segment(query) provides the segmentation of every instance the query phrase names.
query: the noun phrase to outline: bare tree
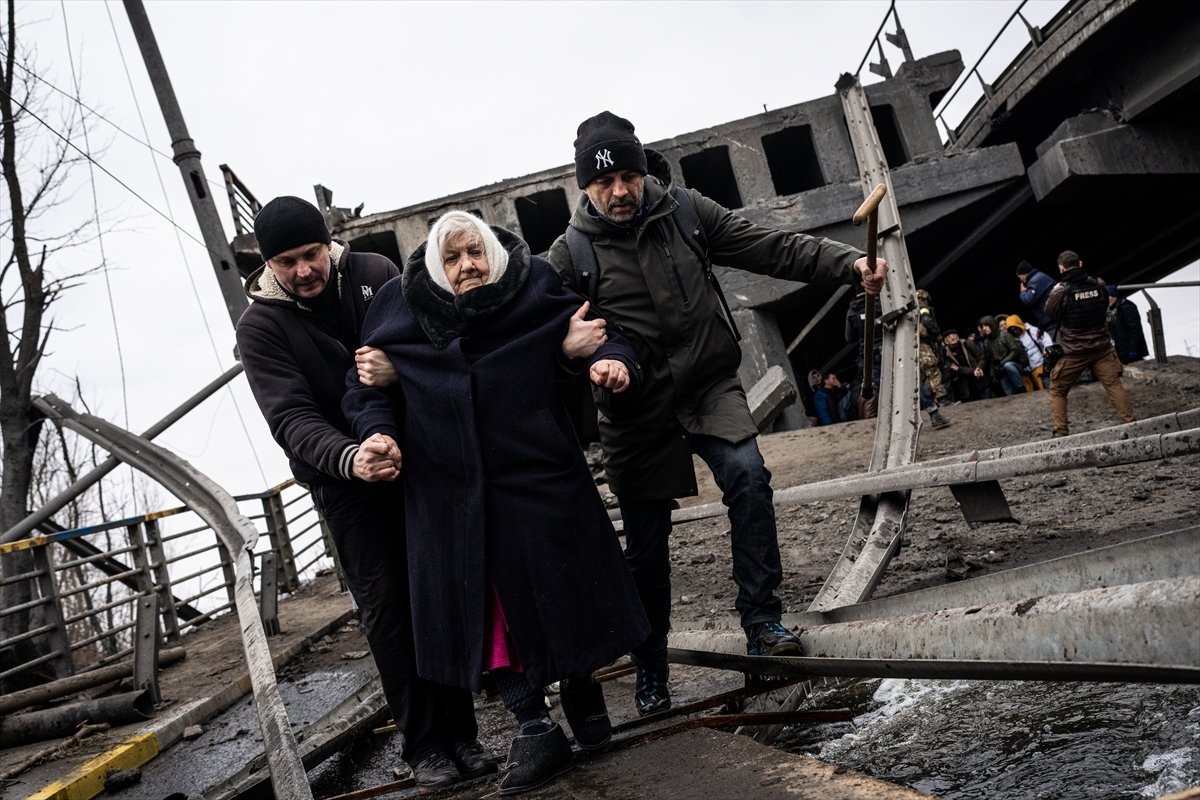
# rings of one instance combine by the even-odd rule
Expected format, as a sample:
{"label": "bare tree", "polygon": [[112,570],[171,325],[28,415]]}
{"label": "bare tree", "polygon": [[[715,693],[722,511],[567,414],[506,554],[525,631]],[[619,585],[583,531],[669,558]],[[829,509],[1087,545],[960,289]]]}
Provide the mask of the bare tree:
{"label": "bare tree", "polygon": [[[47,214],[69,200],[68,179],[72,167],[85,157],[69,143],[84,123],[70,103],[55,105],[39,81],[33,59],[18,40],[14,0],[7,0],[4,24],[0,34],[0,117],[0,165],[6,190],[0,198],[0,259],[0,324],[4,333],[0,356],[0,532],[7,530],[28,514],[34,457],[42,421],[31,404],[35,376],[55,324],[47,313],[57,297],[86,273],[54,274],[55,253],[83,242],[96,221],[88,217],[55,230],[47,226]],[[3,587],[2,605],[9,608],[33,599],[28,580]],[[0,574],[11,575],[30,572],[31,556],[25,551],[0,558]],[[0,651],[0,668],[26,660],[36,643],[27,641],[9,651]],[[7,636],[29,628],[31,620],[26,614],[4,616],[0,635]]]}

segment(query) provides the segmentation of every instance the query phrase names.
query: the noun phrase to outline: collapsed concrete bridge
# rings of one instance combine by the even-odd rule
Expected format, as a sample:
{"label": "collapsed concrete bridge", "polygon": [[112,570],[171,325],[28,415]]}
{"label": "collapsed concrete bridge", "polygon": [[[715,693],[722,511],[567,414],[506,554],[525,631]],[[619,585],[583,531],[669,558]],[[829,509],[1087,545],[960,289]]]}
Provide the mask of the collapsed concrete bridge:
{"label": "collapsed concrete bridge", "polygon": [[[1200,256],[1200,204],[1185,201],[1188,182],[1200,173],[1200,118],[1186,110],[1200,86],[1200,6],[1137,0],[1072,0],[1042,28],[1027,27],[1029,42],[1000,76],[985,76],[952,51],[905,60],[892,76],[864,88],[891,176],[917,286],[930,290],[944,327],[972,327],[976,317],[1003,309],[1020,312],[1014,268],[1022,258],[1052,272],[1056,254],[1067,248],[1082,252],[1090,268],[1111,283],[1146,283],[1166,276]],[[849,221],[862,197],[857,163],[838,95],[831,95],[647,144],[665,155],[678,182],[693,187],[754,222],[860,244],[862,235]],[[564,165],[403,208],[363,216],[332,206],[326,189],[317,191],[335,233],[357,248],[384,253],[399,263],[424,240],[431,220],[453,207],[476,211],[487,221],[521,233],[535,252],[544,252],[566,226],[577,191],[572,165]],[[849,290],[834,293],[737,271],[717,270],[744,337],[743,383],[750,388],[775,364],[792,377],[809,369],[846,368],[852,356],[842,334]],[[260,264],[248,222],[257,204],[226,168],[238,231],[234,247],[243,274]],[[952,99],[982,94],[955,129],[947,127],[943,109]],[[778,429],[803,426],[801,410],[784,410]]]}

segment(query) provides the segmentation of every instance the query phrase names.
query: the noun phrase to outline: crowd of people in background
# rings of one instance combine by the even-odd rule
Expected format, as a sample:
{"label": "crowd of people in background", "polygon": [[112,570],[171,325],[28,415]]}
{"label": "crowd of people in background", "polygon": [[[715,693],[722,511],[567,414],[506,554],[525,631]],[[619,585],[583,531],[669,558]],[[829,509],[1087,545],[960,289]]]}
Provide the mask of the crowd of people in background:
{"label": "crowd of people in background", "polygon": [[[1019,287],[1020,314],[1007,310],[978,317],[972,329],[941,328],[928,290],[916,291],[921,399],[921,409],[929,413],[933,428],[951,424],[939,411],[947,405],[1050,389],[1053,364],[1060,352],[1058,335],[1062,314],[1047,313],[1047,301],[1060,281],[1022,259],[1016,270]],[[816,425],[829,425],[862,417],[856,398],[861,389],[861,366],[844,383],[838,373],[811,370],[807,377]],[[1138,307],[1116,285],[1096,283],[1107,296],[1106,329],[1116,357],[1122,365],[1138,361],[1149,355]],[[861,339],[863,300],[861,295],[851,303],[847,313],[846,341],[859,342],[858,365],[862,363]],[[875,387],[879,385],[881,344],[877,336],[874,343]],[[1068,263],[1079,260],[1077,255],[1065,250]]]}

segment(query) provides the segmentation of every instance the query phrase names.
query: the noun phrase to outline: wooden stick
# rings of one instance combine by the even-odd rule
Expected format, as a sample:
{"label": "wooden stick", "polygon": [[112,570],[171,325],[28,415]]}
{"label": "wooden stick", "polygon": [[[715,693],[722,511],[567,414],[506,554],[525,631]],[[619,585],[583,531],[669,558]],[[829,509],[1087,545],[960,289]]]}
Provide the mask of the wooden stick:
{"label": "wooden stick", "polygon": [[[873,274],[876,268],[877,250],[877,209],[887,190],[886,184],[880,182],[863,202],[851,219],[856,226],[864,220],[868,222],[866,256],[869,269]],[[864,294],[863,355],[863,375],[861,395],[864,400],[870,400],[874,397],[873,362],[875,315],[875,297],[869,294]]]}

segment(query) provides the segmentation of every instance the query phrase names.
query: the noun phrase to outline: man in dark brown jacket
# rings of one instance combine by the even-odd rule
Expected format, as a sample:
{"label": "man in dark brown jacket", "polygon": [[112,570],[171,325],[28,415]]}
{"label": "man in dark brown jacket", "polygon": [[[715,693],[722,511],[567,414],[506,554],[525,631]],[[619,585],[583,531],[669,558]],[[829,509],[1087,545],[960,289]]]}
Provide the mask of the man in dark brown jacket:
{"label": "man in dark brown jacket", "polygon": [[1123,368],[1114,350],[1107,327],[1108,294],[1104,282],[1087,274],[1078,253],[1067,250],[1057,257],[1062,280],[1051,291],[1046,304],[1046,313],[1059,323],[1057,338],[1063,354],[1051,371],[1050,395],[1055,437],[1066,436],[1069,432],[1067,396],[1071,388],[1085,369],[1090,368],[1094,376],[1103,386],[1116,411],[1126,423],[1135,420],[1133,408],[1120,380]]}
{"label": "man in dark brown jacket", "polygon": [[[662,155],[643,148],[630,122],[606,111],[581,123],[575,145],[577,184],[583,190],[570,223],[589,240],[599,274],[594,284],[593,308],[634,343],[643,371],[643,387],[635,400],[600,416],[599,430],[609,482],[620,503],[629,564],[651,624],[651,637],[632,654],[639,670],[635,701],[643,715],[670,707],[666,654],[671,597],[668,539],[674,498],[697,494],[692,454],[698,454],[710,468],[730,510],[733,577],[739,588],[736,603],[751,655],[799,653],[799,639],[780,624],[781,603],[775,592],[782,575],[770,478],[755,440],[757,434],[737,372],[742,353],[708,269],[681,232],[672,214],[681,202],[670,188],[670,169]],[[713,263],[805,283],[862,284],[871,295],[880,292],[887,267],[881,259],[872,274],[861,251],[833,241],[757,226],[689,188],[682,200],[694,206]],[[553,244],[548,255],[564,279],[576,285],[572,252],[565,235]]]}
{"label": "man in dark brown jacket", "polygon": [[410,607],[402,493],[398,465],[381,436],[357,443],[340,407],[351,367],[386,383],[391,365],[381,351],[359,347],[363,317],[376,291],[400,270],[383,255],[352,252],[346,243],[331,239],[320,210],[298,197],[279,197],[266,204],[255,219],[255,235],[265,264],[245,281],[251,303],[238,322],[236,336],[246,378],[275,439],[288,456],[295,479],[307,485],[330,530],[347,584],[356,602],[392,715],[404,738],[401,756],[412,767],[417,784],[430,789],[497,770],[495,761],[478,742],[472,694],[421,679],[416,670]]}

